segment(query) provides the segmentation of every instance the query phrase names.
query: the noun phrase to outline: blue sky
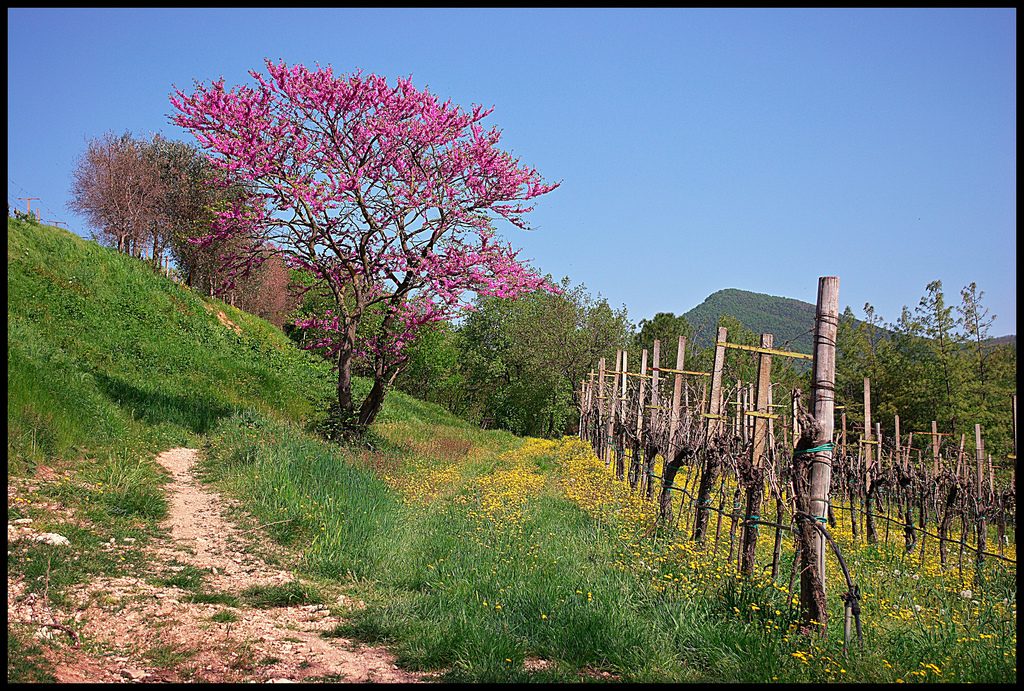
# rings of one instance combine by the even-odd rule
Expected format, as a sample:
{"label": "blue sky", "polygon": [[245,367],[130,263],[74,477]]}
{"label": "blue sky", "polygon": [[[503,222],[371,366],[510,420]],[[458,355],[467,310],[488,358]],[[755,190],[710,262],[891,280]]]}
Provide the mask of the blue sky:
{"label": "blue sky", "polygon": [[638,320],[660,311],[685,312],[716,290],[732,287],[815,302],[818,275],[840,275],[840,302],[858,312],[869,301],[886,320],[895,321],[903,305],[915,306],[931,280],[942,279],[948,301],[958,301],[960,288],[975,280],[996,320],[992,335],[1016,333],[1016,9],[871,10],[615,9],[382,10],[8,9],[8,203],[24,208],[18,197],[39,196],[44,220],[60,220],[87,236],[86,222],[66,208],[74,162],[89,140],[108,131],[190,138],[168,121],[170,88],[219,78],[237,85],[268,58],[404,77],[462,105],[477,103],[496,107],[488,121],[504,130],[504,146],[562,187],[539,200],[531,232],[501,229],[541,271],[583,283]]}

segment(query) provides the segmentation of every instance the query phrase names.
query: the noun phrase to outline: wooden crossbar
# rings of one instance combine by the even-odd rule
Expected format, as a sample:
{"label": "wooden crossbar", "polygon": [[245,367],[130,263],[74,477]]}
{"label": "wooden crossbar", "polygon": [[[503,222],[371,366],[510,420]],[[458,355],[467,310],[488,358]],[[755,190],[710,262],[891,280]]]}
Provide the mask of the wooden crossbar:
{"label": "wooden crossbar", "polygon": [[758,417],[766,418],[775,419],[779,418],[779,415],[767,413],[763,413],[756,411],[744,411],[744,415]]}
{"label": "wooden crossbar", "polygon": [[813,356],[806,354],[761,347],[744,345],[718,341],[716,344],[718,346],[749,351],[795,358],[802,359],[813,360]]}
{"label": "wooden crossbar", "polygon": [[679,374],[702,376],[710,376],[710,373],[704,372],[690,371],[656,367],[650,368],[655,371]]}

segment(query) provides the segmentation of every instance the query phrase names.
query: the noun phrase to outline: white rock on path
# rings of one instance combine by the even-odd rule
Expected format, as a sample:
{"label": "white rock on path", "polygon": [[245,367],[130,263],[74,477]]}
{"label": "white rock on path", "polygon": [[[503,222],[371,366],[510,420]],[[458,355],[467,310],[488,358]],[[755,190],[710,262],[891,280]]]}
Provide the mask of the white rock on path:
{"label": "white rock on path", "polygon": [[70,546],[70,541],[65,537],[55,533],[43,533],[38,535],[34,538],[36,541],[55,546]]}

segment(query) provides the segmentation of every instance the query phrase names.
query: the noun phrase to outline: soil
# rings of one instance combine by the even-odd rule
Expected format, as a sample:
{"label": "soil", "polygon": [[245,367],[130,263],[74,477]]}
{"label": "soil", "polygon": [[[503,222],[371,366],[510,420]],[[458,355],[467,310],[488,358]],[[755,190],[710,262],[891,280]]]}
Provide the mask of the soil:
{"label": "soil", "polygon": [[[251,607],[239,594],[248,588],[301,581],[273,555],[278,554],[257,530],[242,530],[228,517],[240,515],[236,504],[198,482],[193,473],[197,458],[195,449],[177,448],[162,452],[156,459],[173,477],[166,487],[169,506],[165,537],[146,547],[146,574],[92,580],[69,590],[70,605],[59,612],[36,595],[25,594],[23,584],[8,577],[8,621],[34,627],[34,635],[63,643],[44,647],[59,682],[120,682],[149,681],[243,682],[322,681],[367,682],[411,682],[429,679],[399,669],[388,649],[366,646],[344,638],[322,636],[343,621],[344,613],[362,604],[321,586],[317,590],[326,596],[326,603],[264,608]],[[189,602],[197,590],[158,584],[178,576],[196,575],[196,569],[203,570],[201,592],[238,597],[238,605]],[[8,540],[34,537],[31,525],[8,525]],[[47,623],[73,623],[82,641],[73,647],[68,633]],[[133,547],[112,542],[105,549],[115,550]]]}

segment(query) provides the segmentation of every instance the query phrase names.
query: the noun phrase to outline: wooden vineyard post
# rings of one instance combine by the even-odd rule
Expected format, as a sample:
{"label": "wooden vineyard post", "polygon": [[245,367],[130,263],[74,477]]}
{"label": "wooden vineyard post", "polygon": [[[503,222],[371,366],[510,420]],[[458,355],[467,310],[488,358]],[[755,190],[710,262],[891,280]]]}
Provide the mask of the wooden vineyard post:
{"label": "wooden vineyard post", "polygon": [[599,401],[595,401],[594,380],[596,374],[592,369],[590,372],[590,384],[587,388],[587,438],[591,446],[597,447],[597,439],[594,438],[595,434],[597,417],[594,413],[594,403]]}
{"label": "wooden vineyard post", "polygon": [[618,414],[614,422],[616,442],[615,447],[615,478],[623,481],[625,472],[625,429],[624,425],[627,413],[626,387],[628,366],[628,352],[624,349],[621,354],[621,359],[619,373],[616,377],[616,381],[620,383],[618,406]]}
{"label": "wooden vineyard post", "polygon": [[739,437],[745,442],[746,440],[746,427],[740,425],[740,420],[743,416],[743,400],[746,396],[746,389],[743,388],[743,383],[737,379],[736,382],[736,402],[735,413],[732,418],[732,435]]}
{"label": "wooden vineyard post", "polygon": [[631,489],[635,489],[641,477],[642,463],[642,456],[644,447],[643,424],[645,405],[648,354],[647,349],[643,349],[642,353],[638,402],[637,404],[636,437],[637,441],[635,447],[636,458],[631,460],[630,483]]}
{"label": "wooden vineyard post", "polygon": [[584,425],[586,414],[586,404],[587,390],[586,379],[581,380],[579,398],[578,396],[580,412],[578,427],[578,435],[580,439],[585,439],[584,429]]}
{"label": "wooden vineyard post", "polygon": [[755,401],[755,394],[754,383],[748,383],[747,391],[747,395],[745,407],[744,420],[745,424],[749,423],[748,426],[747,435],[748,439],[752,439],[754,427],[754,419],[747,420],[755,416],[748,416],[745,412],[751,410],[756,404]]}
{"label": "wooden vineyard post", "polygon": [[658,411],[660,403],[660,398],[659,394],[660,340],[655,338],[653,345],[652,356],[650,412],[648,431],[648,443],[645,450],[645,462],[644,495],[646,499],[652,499],[654,487],[653,481],[654,467],[658,435]]}
{"label": "wooden vineyard post", "polygon": [[[748,576],[753,574],[758,532],[756,521],[761,520],[760,515],[764,489],[764,462],[767,449],[769,413],[771,360],[771,355],[763,351],[759,356],[755,407],[753,418],[753,443],[751,451],[751,475],[748,479],[745,525],[741,549],[741,573]],[[773,335],[765,332],[761,337],[761,348],[771,349],[773,345]]]}
{"label": "wooden vineyard post", "polygon": [[679,336],[677,347],[677,352],[671,408],[668,428],[666,434],[666,449],[663,454],[662,479],[661,491],[659,498],[659,521],[671,521],[671,489],[674,485],[676,475],[680,466],[676,457],[677,452],[681,447],[678,427],[682,388],[682,372],[685,360],[685,337]]}
{"label": "wooden vineyard post", "polygon": [[1015,497],[1015,474],[1017,455],[1017,438],[1016,434],[1017,430],[1017,394],[1012,394],[1012,428],[1013,450],[1011,485],[1011,489]]}
{"label": "wooden vineyard post", "polygon": [[[614,435],[614,426],[616,414],[617,402],[616,390],[617,374],[613,374],[612,384],[609,388],[608,398],[610,399],[609,408],[609,412],[606,424],[606,429],[605,433],[607,441],[604,460],[606,468],[610,466],[616,443]],[[612,373],[618,373],[621,369],[621,359],[622,351],[617,349],[616,353],[615,368]]]}
{"label": "wooden vineyard post", "polygon": [[[776,506],[773,553],[771,572],[772,582],[777,578],[781,555],[782,535],[784,515],[784,503],[782,495],[781,482],[782,477],[780,456],[777,452],[777,445],[774,433],[773,418],[769,418],[769,459],[772,465],[774,475],[776,479],[776,494],[775,498]],[[782,406],[776,406],[773,402],[774,391],[773,387],[769,387],[769,409]],[[784,423],[782,427],[784,438],[786,431]]]}
{"label": "wooden vineyard post", "polygon": [[604,413],[605,399],[605,381],[606,359],[602,357],[599,361],[598,374],[598,392],[596,425],[597,443],[595,448],[596,454],[602,461],[605,457],[606,440],[603,434],[605,417]]}
{"label": "wooden vineyard post", "polygon": [[858,516],[856,502],[858,494],[858,483],[856,479],[856,470],[853,459],[849,454],[847,446],[847,417],[845,409],[841,415],[841,434],[840,457],[844,460],[847,471],[847,477],[844,483],[847,487],[849,495],[849,508],[851,524],[852,537],[855,543],[858,538]]}
{"label": "wooden vineyard post", "polygon": [[797,397],[794,395],[791,400],[792,430],[792,436],[794,447],[800,436],[800,426],[798,416],[798,404]]}
{"label": "wooden vineyard post", "polygon": [[683,381],[681,372],[684,368],[685,359],[686,337],[681,335],[678,337],[677,354],[673,386],[673,394],[668,437],[668,451],[665,456],[666,460],[673,458],[678,447],[677,439]]}
{"label": "wooden vineyard post", "polygon": [[874,472],[873,476],[875,480],[872,491],[876,509],[881,502],[877,488],[881,485],[877,482],[877,478],[884,477],[885,473],[882,450],[882,440],[881,423],[875,422],[874,433],[873,439],[875,448],[874,461]]}
{"label": "wooden vineyard post", "polygon": [[946,565],[948,551],[946,546],[947,538],[960,485],[961,466],[966,435],[962,434],[955,469],[955,476],[951,480],[946,496],[943,511],[939,525],[939,541],[940,563],[942,567]]}
{"label": "wooden vineyard post", "polygon": [[[728,333],[726,327],[718,327],[717,337],[712,374],[712,378],[705,431],[706,446],[713,446],[720,436],[724,421],[722,413],[722,377],[724,368],[725,348],[724,344],[727,340]],[[696,542],[703,543],[706,535],[708,518],[708,508],[715,483],[719,459],[715,456],[716,452],[712,447],[705,457],[697,498],[693,537]]]}
{"label": "wooden vineyard post", "polygon": [[839,277],[826,276],[819,279],[814,342],[812,392],[814,425],[813,452],[800,453],[801,464],[810,482],[800,479],[796,483],[802,496],[798,496],[797,508],[802,512],[799,527],[801,559],[801,617],[805,627],[816,628],[824,635],[828,622],[828,612],[826,604],[825,535],[813,523],[825,524],[830,500],[830,492],[835,395],[836,340],[839,315],[838,305]]}
{"label": "wooden vineyard post", "polygon": [[866,537],[869,544],[877,544],[877,533],[875,528],[873,507],[874,501],[874,462],[872,430],[871,407],[870,379],[865,377],[864,382],[864,434],[863,438],[865,465],[865,501]]}
{"label": "wooden vineyard post", "polygon": [[984,451],[981,428],[981,424],[975,424],[975,441],[977,472],[977,479],[975,491],[975,499],[977,528],[975,584],[980,585],[982,578],[982,571],[985,557],[986,537],[987,526],[985,513],[987,508],[982,501],[984,474],[983,462],[984,458]]}

